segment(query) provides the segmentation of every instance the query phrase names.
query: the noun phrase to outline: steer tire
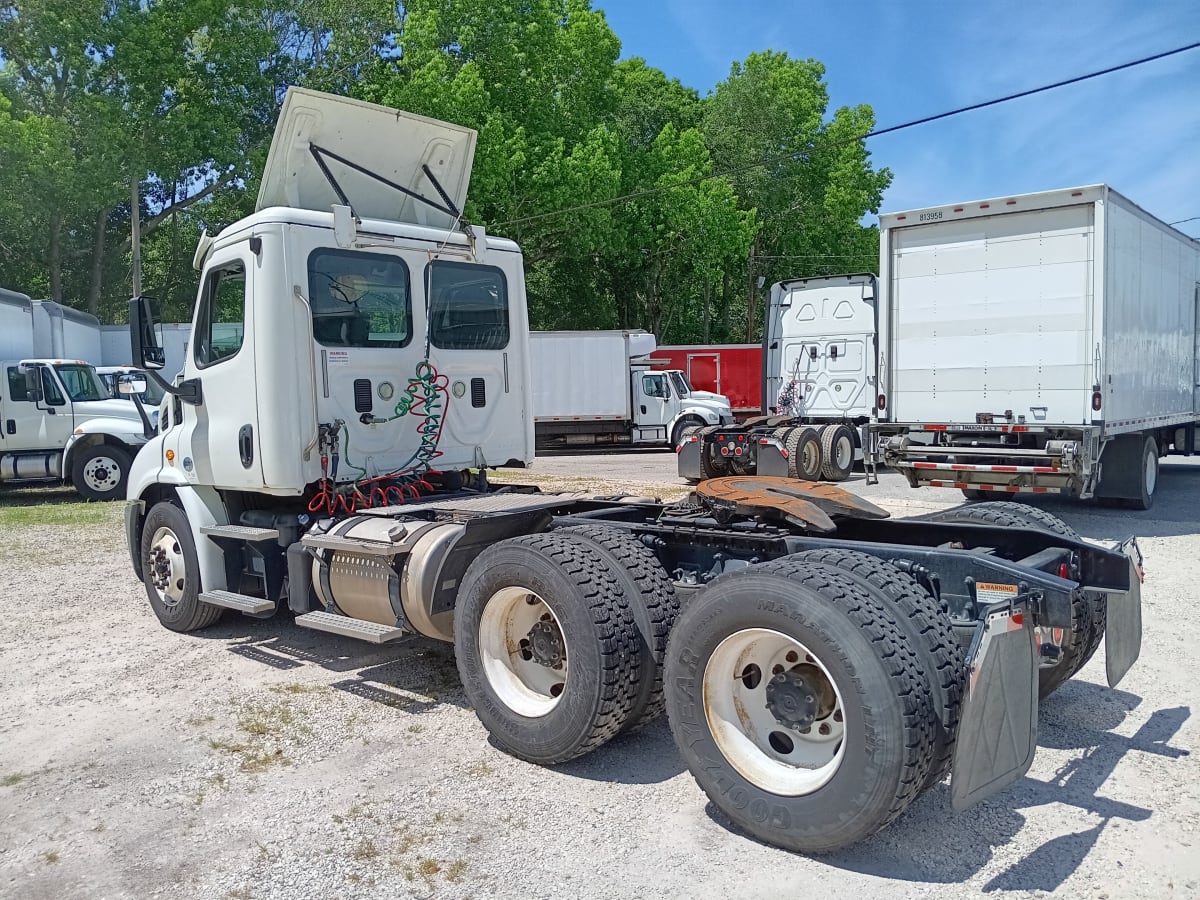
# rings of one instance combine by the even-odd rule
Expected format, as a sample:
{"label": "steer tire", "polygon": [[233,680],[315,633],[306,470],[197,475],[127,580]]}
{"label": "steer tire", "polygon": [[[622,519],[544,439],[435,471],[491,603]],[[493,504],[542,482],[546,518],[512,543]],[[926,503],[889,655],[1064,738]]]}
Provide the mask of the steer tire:
{"label": "steer tire", "polygon": [[822,462],[822,476],[824,480],[832,482],[841,482],[848,479],[854,466],[854,457],[855,443],[853,430],[843,422],[824,426],[820,431]]}
{"label": "steer tire", "polygon": [[799,426],[791,430],[787,438],[786,448],[788,452],[788,473],[791,478],[810,481],[820,481],[822,469],[822,458],[820,438],[817,430],[810,426]]}
{"label": "steer tire", "polygon": [[872,591],[886,603],[921,660],[938,719],[934,737],[934,759],[926,783],[927,787],[941,781],[949,771],[952,761],[963,697],[965,672],[963,650],[955,636],[948,617],[931,594],[909,575],[880,559],[862,552],[837,549],[821,549],[798,553],[795,558],[835,569],[851,578],[864,589]]}
{"label": "steer tire", "polygon": [[95,444],[72,453],[71,483],[85,499],[95,501],[125,500],[131,459],[129,454],[121,448],[110,444]]}
{"label": "steer tire", "polygon": [[[667,656],[667,709],[675,743],[697,782],[714,804],[740,828],[773,845],[809,854],[838,850],[870,836],[900,815],[923,788],[933,761],[935,713],[921,660],[884,600],[845,575],[792,557],[749,567],[713,581],[686,604],[673,630]],[[819,750],[833,757],[804,767],[778,758],[800,746],[817,753],[820,739],[782,723],[762,684],[802,670],[823,672],[838,704],[822,724],[834,722],[836,746]],[[779,672],[772,664],[760,679],[745,661],[755,659],[758,647],[799,645],[806,657],[790,652]]]}
{"label": "steer tire", "polygon": [[[160,501],[150,509],[144,521],[140,545],[140,555],[144,587],[153,612],[164,627],[177,632],[189,632],[213,625],[222,616],[223,608],[204,603],[199,598],[202,589],[198,559],[190,524],[184,511],[173,503]],[[161,588],[155,585],[153,554],[157,549],[162,553],[161,562],[170,566],[174,580]]]}
{"label": "steer tire", "polygon": [[679,612],[680,604],[672,582],[659,560],[649,548],[630,533],[602,526],[582,525],[562,529],[556,533],[577,536],[589,542],[605,557],[623,590],[637,627],[640,658],[638,691],[623,731],[637,730],[659,717],[664,710],[663,674],[668,636]]}
{"label": "steer tire", "polygon": [[[624,728],[637,698],[641,673],[638,630],[622,584],[608,556],[581,535],[547,533],[511,538],[489,546],[478,555],[464,574],[455,610],[455,655],[464,691],[495,744],[512,755],[537,764],[552,765],[573,759],[600,747]],[[560,629],[566,663],[565,680],[559,694],[539,694],[510,673],[519,653],[514,635],[480,632],[489,603],[503,604],[516,595],[516,606],[539,599]],[[537,702],[531,715],[516,708],[530,709],[528,697]]]}
{"label": "steer tire", "polygon": [[[1098,591],[1076,590],[1071,599],[1071,625],[1062,647],[1062,657],[1057,665],[1039,669],[1039,698],[1047,697],[1077,673],[1094,655],[1103,638],[1106,622],[1107,594]],[[923,517],[930,521],[954,522],[1002,527],[1031,527],[1079,540],[1078,534],[1059,518],[1038,508],[1014,502],[996,501],[945,510]]]}

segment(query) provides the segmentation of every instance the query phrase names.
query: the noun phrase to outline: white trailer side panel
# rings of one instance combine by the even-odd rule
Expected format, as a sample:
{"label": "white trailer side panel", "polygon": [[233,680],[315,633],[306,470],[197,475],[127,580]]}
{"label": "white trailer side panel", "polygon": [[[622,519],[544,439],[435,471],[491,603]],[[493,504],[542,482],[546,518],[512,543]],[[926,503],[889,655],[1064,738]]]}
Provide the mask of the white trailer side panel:
{"label": "white trailer side panel", "polygon": [[558,420],[569,421],[630,420],[630,369],[626,334],[622,332],[530,332],[533,412],[536,421],[543,422]]}
{"label": "white trailer side panel", "polygon": [[1094,205],[1080,205],[982,216],[889,229],[890,259],[886,360],[890,370],[889,418],[899,422],[975,422],[977,413],[1002,413],[1008,410],[1030,422],[1081,423],[1090,417],[1088,406],[1093,382],[1092,313],[1094,298]]}
{"label": "white trailer side panel", "polygon": [[1200,245],[1152,217],[1121,196],[1109,190],[1106,217],[1104,317],[1104,339],[1101,345],[1104,377],[1102,417],[1108,434],[1179,423],[1200,412],[1197,400],[1200,342],[1197,332],[1197,318],[1200,313]]}
{"label": "white trailer side panel", "polygon": [[31,304],[27,296],[0,289],[0,359],[19,359],[32,356],[33,332]]}

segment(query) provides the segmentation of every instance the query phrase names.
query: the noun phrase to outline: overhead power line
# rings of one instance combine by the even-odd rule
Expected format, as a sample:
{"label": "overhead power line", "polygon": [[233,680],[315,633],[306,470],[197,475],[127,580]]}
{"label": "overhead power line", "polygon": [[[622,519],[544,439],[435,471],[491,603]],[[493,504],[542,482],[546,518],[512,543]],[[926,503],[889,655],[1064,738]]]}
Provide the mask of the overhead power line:
{"label": "overhead power line", "polygon": [[[827,149],[895,132],[1075,84],[1200,48],[1200,41],[1187,45],[1056,82],[894,125],[869,131],[865,133],[825,144],[820,149]],[[810,148],[763,159],[747,165],[693,178],[674,184],[645,189],[605,200],[595,201],[558,210],[515,219],[493,225],[495,229],[530,223],[590,209],[611,206],[714,179],[721,178],[796,158],[819,148]]]}
{"label": "overhead power line", "polygon": [[1194,221],[1200,220],[1200,216],[1195,216],[1193,217],[1187,218],[1169,223],[1168,224],[1172,226],[1183,224]]}

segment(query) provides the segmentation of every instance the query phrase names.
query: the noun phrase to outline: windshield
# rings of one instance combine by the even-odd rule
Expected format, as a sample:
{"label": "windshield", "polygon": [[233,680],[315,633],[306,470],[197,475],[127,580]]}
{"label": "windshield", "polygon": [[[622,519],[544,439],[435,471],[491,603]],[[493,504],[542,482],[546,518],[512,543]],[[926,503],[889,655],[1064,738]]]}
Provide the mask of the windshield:
{"label": "windshield", "polygon": [[68,395],[73,402],[107,400],[111,396],[92,366],[80,364],[56,364],[55,368],[61,381]]}
{"label": "windshield", "polygon": [[681,372],[671,371],[670,376],[675,387],[680,396],[685,397],[692,393],[692,389],[690,384]]}

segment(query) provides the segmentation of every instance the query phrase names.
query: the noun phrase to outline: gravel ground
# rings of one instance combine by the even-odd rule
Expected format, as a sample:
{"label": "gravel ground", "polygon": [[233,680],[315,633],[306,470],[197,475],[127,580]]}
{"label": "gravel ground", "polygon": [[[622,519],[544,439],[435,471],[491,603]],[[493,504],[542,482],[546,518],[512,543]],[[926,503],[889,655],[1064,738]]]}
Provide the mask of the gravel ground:
{"label": "gravel ground", "polygon": [[[473,897],[804,896],[831,898],[1058,894],[1094,898],[1200,896],[1200,766],[1188,750],[1196,745],[1200,647],[1177,623],[1194,601],[1200,571],[1200,465],[1164,464],[1159,502],[1151,513],[1120,513],[1077,504],[1045,503],[1091,539],[1140,535],[1147,559],[1143,656],[1117,691],[1104,688],[1103,653],[1042,707],[1039,754],[1028,777],[1005,793],[960,815],[949,812],[947,786],[936,786],[886,831],[846,852],[814,860],[766,847],[737,833],[704,798],[682,765],[663,722],[553,771],[531,767],[494,749],[464,700],[449,648],[417,640],[378,648],[295,627],[286,617],[264,622],[230,614],[209,631],[179,636],[158,626],[129,567],[115,505],[82,525],[2,526],[0,592],[6,603],[0,637],[0,895],[15,897]],[[524,476],[556,488],[676,495],[673,453],[546,458]],[[849,485],[900,516],[958,503],[954,491],[914,491],[886,473],[880,486]],[[47,502],[64,503],[70,496],[48,491]]]}

